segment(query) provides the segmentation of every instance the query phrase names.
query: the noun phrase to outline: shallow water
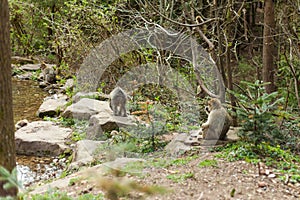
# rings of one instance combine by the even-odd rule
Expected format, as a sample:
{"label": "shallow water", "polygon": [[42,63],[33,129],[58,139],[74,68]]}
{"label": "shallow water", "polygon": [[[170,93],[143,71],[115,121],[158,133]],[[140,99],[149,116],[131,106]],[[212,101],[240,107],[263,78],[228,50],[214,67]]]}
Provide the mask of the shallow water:
{"label": "shallow water", "polygon": [[[13,101],[14,123],[22,119],[26,119],[30,122],[34,121],[41,120],[41,119],[37,117],[36,113],[47,94],[38,86],[38,82],[30,80],[20,80],[16,78],[12,78],[12,83]],[[36,182],[46,180],[53,178],[59,177],[63,169],[60,162],[53,163],[53,158],[40,157],[30,156],[22,156],[18,155],[17,160],[18,180],[22,182],[23,186],[28,186]]]}
{"label": "shallow water", "polygon": [[57,159],[43,157],[27,156],[17,156],[17,160],[18,180],[21,181],[21,182],[24,187],[29,186],[34,183],[41,181],[44,181],[59,177],[63,171],[64,166],[61,165],[65,162],[61,162]]}
{"label": "shallow water", "polygon": [[13,77],[12,82],[13,104],[14,120],[15,124],[18,120],[26,119],[30,121],[40,120],[39,119],[36,114],[37,111],[43,101],[43,100],[47,95],[47,93],[42,90],[38,85],[38,82],[37,82],[30,80],[19,80]]}

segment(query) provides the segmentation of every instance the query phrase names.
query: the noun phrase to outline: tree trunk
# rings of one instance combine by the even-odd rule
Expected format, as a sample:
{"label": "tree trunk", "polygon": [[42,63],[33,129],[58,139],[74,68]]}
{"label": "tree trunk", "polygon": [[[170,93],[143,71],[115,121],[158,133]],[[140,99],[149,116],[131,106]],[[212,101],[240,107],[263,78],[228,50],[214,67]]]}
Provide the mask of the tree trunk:
{"label": "tree trunk", "polygon": [[[0,71],[1,69],[0,78],[0,165],[4,167],[11,172],[16,165],[15,156],[14,126],[13,118],[12,99],[11,71],[11,55],[10,40],[9,9],[7,0],[0,0]],[[4,182],[0,182],[0,197],[10,195],[15,197],[17,193],[17,189],[11,189],[7,191],[2,188]]]}
{"label": "tree trunk", "polygon": [[274,4],[273,0],[265,0],[264,9],[264,22],[263,43],[263,74],[262,74],[264,83],[265,82],[269,82],[271,83],[265,86],[267,94],[276,91],[275,80],[276,67],[276,63],[275,63],[277,55],[275,45],[275,35],[274,37],[275,29],[275,25],[274,8]]}

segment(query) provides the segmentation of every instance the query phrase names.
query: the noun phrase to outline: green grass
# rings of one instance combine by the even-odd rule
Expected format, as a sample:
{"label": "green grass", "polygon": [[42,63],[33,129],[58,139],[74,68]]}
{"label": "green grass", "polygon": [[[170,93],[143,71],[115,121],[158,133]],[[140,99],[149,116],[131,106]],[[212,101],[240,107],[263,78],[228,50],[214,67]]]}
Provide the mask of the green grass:
{"label": "green grass", "polygon": [[215,159],[211,160],[207,159],[205,160],[200,162],[198,165],[200,168],[209,167],[218,167],[218,165],[217,160],[213,160]]}
{"label": "green grass", "polygon": [[[52,199],[59,200],[100,200],[104,199],[104,198],[103,194],[94,195],[92,194],[85,194],[81,195],[77,198],[74,198],[70,196],[68,196],[66,192],[62,192],[57,190],[58,191],[48,191],[47,193],[41,194],[32,195],[30,199],[35,200],[54,200]],[[26,199],[24,196],[24,200]]]}
{"label": "green grass", "polygon": [[182,182],[188,179],[194,178],[194,173],[190,172],[182,174],[171,174],[166,176],[166,178],[167,178],[177,183],[180,182]]}
{"label": "green grass", "polygon": [[214,149],[219,152],[221,152],[214,156],[218,158],[223,158],[226,160],[231,161],[244,160],[249,163],[256,164],[259,162],[263,162],[268,166],[274,168],[276,171],[281,173],[282,175],[281,179],[284,180],[285,179],[285,175],[289,175],[290,179],[290,182],[300,182],[300,157],[290,152],[292,151],[282,149],[280,146],[272,146],[268,144],[263,142],[257,145],[250,143],[240,141],[236,143],[226,145],[225,147],[218,148]]}

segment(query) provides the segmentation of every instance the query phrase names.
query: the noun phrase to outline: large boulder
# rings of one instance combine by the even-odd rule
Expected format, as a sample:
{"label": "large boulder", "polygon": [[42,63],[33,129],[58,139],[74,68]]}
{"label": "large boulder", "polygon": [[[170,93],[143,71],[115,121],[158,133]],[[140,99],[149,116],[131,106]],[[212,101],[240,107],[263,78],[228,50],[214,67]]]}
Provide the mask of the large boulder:
{"label": "large boulder", "polygon": [[171,142],[166,145],[165,149],[167,152],[169,154],[173,156],[178,156],[183,154],[188,151],[192,148],[190,144],[186,144],[186,139],[187,141],[190,136],[190,134],[184,133],[179,133]]}
{"label": "large boulder", "polygon": [[79,101],[84,98],[94,99],[102,101],[107,101],[109,99],[109,95],[104,94],[99,92],[79,92],[75,94],[72,98],[73,103],[77,103]]}
{"label": "large boulder", "polygon": [[86,120],[90,119],[91,116],[100,113],[108,113],[112,112],[110,108],[109,107],[109,103],[106,101],[100,101],[92,99],[84,98],[82,99],[81,99],[76,103],[73,104],[66,108],[67,109],[63,112],[62,116],[66,118],[84,119]]}
{"label": "large boulder", "polygon": [[70,166],[71,170],[73,168],[77,168],[81,166],[83,166],[90,163],[94,160],[94,156],[93,156],[98,147],[106,141],[101,141],[85,140],[81,140],[77,142],[75,148],[73,152],[73,158],[72,162]]}
{"label": "large boulder", "polygon": [[67,103],[67,99],[69,98],[65,95],[54,95],[50,97],[45,99],[43,103],[41,105],[37,112],[37,116],[41,118],[42,118],[46,116],[53,117],[59,115]]}
{"label": "large boulder", "polygon": [[136,125],[131,117],[127,117],[115,116],[112,115],[112,111],[109,112],[111,113],[108,113],[102,112],[92,116],[89,121],[89,126],[87,132],[87,138],[90,139],[97,139],[101,138],[104,132],[111,132],[112,130],[116,130],[116,129],[129,127],[136,126]]}
{"label": "large boulder", "polygon": [[55,123],[47,121],[36,121],[28,124],[28,125],[21,128],[15,132],[16,152],[20,155],[24,155],[47,156],[57,156],[61,154],[70,148],[65,144],[65,140],[69,137],[72,132],[71,128],[65,128],[57,126]]}

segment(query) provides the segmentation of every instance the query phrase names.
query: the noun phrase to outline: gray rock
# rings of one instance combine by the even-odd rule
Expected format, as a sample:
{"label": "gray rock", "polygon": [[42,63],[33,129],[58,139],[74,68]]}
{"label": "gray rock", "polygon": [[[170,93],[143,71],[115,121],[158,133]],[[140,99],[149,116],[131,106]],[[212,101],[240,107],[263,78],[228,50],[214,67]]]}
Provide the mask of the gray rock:
{"label": "gray rock", "polygon": [[57,156],[63,153],[69,147],[64,144],[66,139],[69,137],[72,131],[70,128],[66,128],[60,127],[56,125],[52,122],[46,121],[36,121],[30,123],[26,126],[21,128],[15,132],[16,152],[20,155],[24,155],[47,156]]}
{"label": "gray rock", "polygon": [[[71,180],[75,178],[79,180],[87,180],[88,182],[93,181],[91,178],[99,178],[105,175],[106,174],[107,176],[107,169],[116,169],[121,170],[125,167],[130,163],[139,162],[144,162],[146,161],[142,159],[132,158],[118,158],[114,161],[101,164],[79,171],[61,179],[55,180],[52,182],[41,185],[39,185],[29,192],[29,195],[40,194],[45,193],[50,190],[51,192],[51,189],[62,189],[68,187],[69,184]],[[143,176],[144,174],[148,172],[143,172]]]}
{"label": "gray rock", "polygon": [[101,165],[105,167],[105,168],[117,170],[121,170],[126,167],[129,163],[140,162],[145,162],[146,160],[138,158],[128,158],[122,157],[124,158],[117,158],[113,161],[104,163]]}
{"label": "gray rock", "polygon": [[103,94],[104,93],[94,92],[79,92],[75,94],[72,99],[73,103],[77,103],[80,99],[86,98],[99,100],[102,101],[107,101],[109,99],[109,95]]}
{"label": "gray rock", "polygon": [[47,87],[48,85],[46,82],[42,81],[40,82],[39,83],[39,87],[42,88],[42,89]]}
{"label": "gray rock", "polygon": [[26,119],[25,119],[18,121],[15,125],[15,129],[17,130],[27,125],[28,125],[29,121]]}
{"label": "gray rock", "polygon": [[[21,71],[22,70],[29,71],[36,71],[40,69],[41,69],[41,63],[36,63],[38,64],[27,64],[20,66]],[[46,64],[47,67],[50,67],[52,68],[57,65],[54,64]]]}
{"label": "gray rock", "polygon": [[241,127],[230,127],[230,128],[227,134],[227,139],[225,140],[232,141],[237,141],[241,138],[238,137],[238,133],[241,129]]}
{"label": "gray rock", "polygon": [[185,143],[187,139],[188,139],[190,135],[186,133],[179,133],[170,143],[166,145],[165,149],[167,152],[168,153],[173,156],[179,156],[179,155],[184,153],[190,150],[191,148],[191,146]]}
{"label": "gray rock", "polygon": [[26,72],[26,73],[18,75],[16,75],[16,79],[17,78],[21,80],[30,80],[33,74],[31,73],[33,72]]}
{"label": "gray rock", "polygon": [[89,126],[87,132],[87,138],[92,139],[97,139],[101,138],[104,132],[111,132],[112,130],[116,130],[116,129],[129,127],[136,126],[136,124],[134,123],[132,118],[128,116],[129,117],[114,116],[112,115],[112,111],[107,112],[101,112],[98,114],[92,116],[89,121]]}
{"label": "gray rock", "polygon": [[75,151],[74,149],[73,154],[73,160],[71,164],[70,165],[70,169],[77,168],[81,166],[85,165],[93,161],[94,158],[93,155],[95,151],[99,146],[105,142],[106,141],[101,141],[85,140],[81,140],[76,143]]}
{"label": "gray rock", "polygon": [[14,64],[25,64],[29,63],[33,64],[34,63],[34,59],[33,61],[32,59],[18,56],[12,56],[11,58],[11,62]]}
{"label": "gray rock", "polygon": [[64,92],[65,91],[69,89],[70,90],[72,90],[74,88],[74,84],[75,84],[73,79],[71,78],[69,79],[67,79],[65,83],[61,88]]}
{"label": "gray rock", "polygon": [[41,64],[39,63],[37,64],[27,64],[20,66],[21,71],[22,70],[31,71],[35,71],[40,69],[41,68]]}
{"label": "gray rock", "polygon": [[54,95],[49,98],[45,99],[44,101],[39,108],[37,112],[37,116],[41,118],[45,117],[46,116],[53,117],[59,115],[59,114],[63,109],[67,103],[67,101],[68,97],[65,95]]}
{"label": "gray rock", "polygon": [[76,103],[73,104],[66,108],[67,109],[63,112],[62,116],[67,118],[86,119],[86,120],[90,119],[91,116],[97,114],[101,112],[102,113],[111,112],[108,102],[104,101],[100,101],[92,99],[84,98],[82,99]]}

